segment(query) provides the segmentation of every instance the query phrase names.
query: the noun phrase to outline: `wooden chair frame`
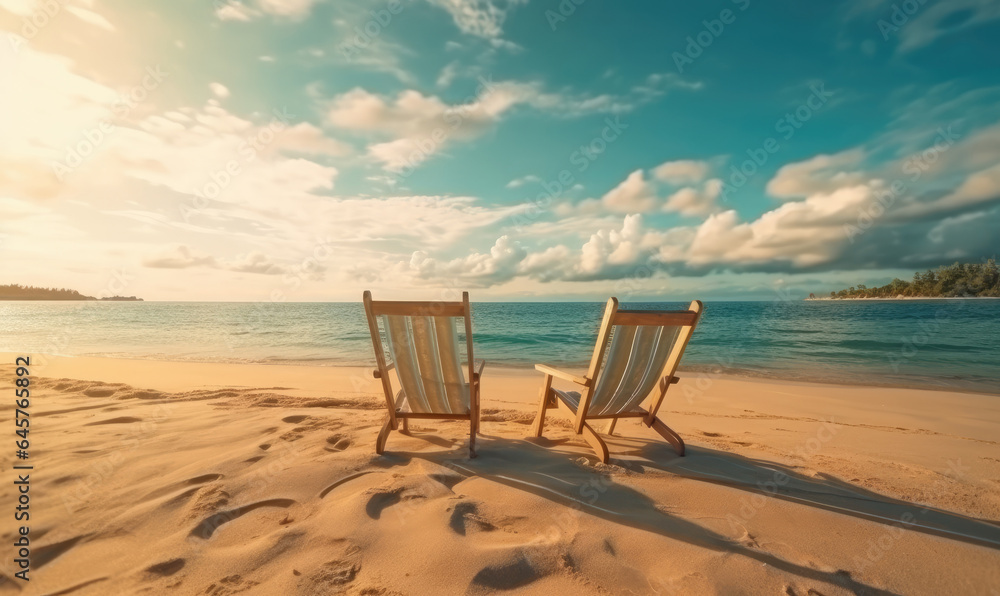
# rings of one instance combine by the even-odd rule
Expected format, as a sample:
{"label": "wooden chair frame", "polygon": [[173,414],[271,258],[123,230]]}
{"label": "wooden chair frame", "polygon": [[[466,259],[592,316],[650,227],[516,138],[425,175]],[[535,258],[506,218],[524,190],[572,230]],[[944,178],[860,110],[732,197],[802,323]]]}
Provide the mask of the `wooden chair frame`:
{"label": "wooden chair frame", "polygon": [[[424,301],[374,301],[370,291],[365,291],[363,297],[364,306],[375,353],[377,367],[372,373],[374,378],[380,379],[386,402],[388,414],[376,441],[376,453],[383,454],[389,433],[394,430],[399,430],[400,420],[403,427],[402,432],[408,432],[408,419],[470,420],[469,457],[476,458],[475,439],[479,431],[481,375],[486,362],[481,360],[477,369],[474,363],[470,301],[468,292],[463,292],[462,302]],[[387,363],[377,319],[381,315],[427,316],[438,317],[464,317],[468,364],[468,375],[470,395],[470,414],[402,412],[402,392],[399,396],[399,401],[395,398],[389,373],[395,366]]]}
{"label": "wooden chair frame", "polygon": [[[586,376],[576,376],[543,364],[537,364],[534,368],[545,375],[540,394],[540,405],[532,427],[532,436],[541,438],[544,428],[546,410],[556,408],[565,410],[574,421],[573,431],[584,438],[602,462],[609,463],[609,453],[606,443],[588,421],[599,420],[610,420],[606,434],[611,435],[619,418],[641,418],[643,424],[653,429],[672,445],[679,456],[683,456],[685,452],[684,441],[678,434],[660,420],[657,415],[669,387],[679,381],[676,371],[692,333],[699,322],[703,309],[702,301],[692,301],[687,311],[662,311],[618,310],[618,300],[612,297],[607,303],[594,351]],[[671,351],[666,360],[657,389],[651,394],[649,407],[645,410],[639,407],[632,411],[609,415],[588,416],[587,414],[597,383],[596,377],[600,371],[606,348],[613,329],[617,325],[652,325],[681,327]],[[552,382],[556,378],[574,383],[584,388],[580,401],[574,411],[574,405],[552,389]]]}

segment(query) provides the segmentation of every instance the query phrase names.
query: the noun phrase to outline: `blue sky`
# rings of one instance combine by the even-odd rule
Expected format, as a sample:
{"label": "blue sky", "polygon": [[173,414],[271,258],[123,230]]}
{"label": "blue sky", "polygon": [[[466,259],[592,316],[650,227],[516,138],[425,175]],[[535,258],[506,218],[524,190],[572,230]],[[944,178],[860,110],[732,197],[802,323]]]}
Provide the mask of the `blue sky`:
{"label": "blue sky", "polygon": [[857,283],[880,284],[918,269],[994,256],[1000,211],[1000,2],[919,2],[767,3],[745,0],[704,3],[505,0],[263,0],[161,3],[88,0],[0,0],[0,55],[6,80],[0,106],[0,242],[9,282],[75,287],[86,294],[123,293],[165,300],[354,300],[367,287],[382,295],[436,298],[469,288],[478,299],[741,299],[822,293]]}

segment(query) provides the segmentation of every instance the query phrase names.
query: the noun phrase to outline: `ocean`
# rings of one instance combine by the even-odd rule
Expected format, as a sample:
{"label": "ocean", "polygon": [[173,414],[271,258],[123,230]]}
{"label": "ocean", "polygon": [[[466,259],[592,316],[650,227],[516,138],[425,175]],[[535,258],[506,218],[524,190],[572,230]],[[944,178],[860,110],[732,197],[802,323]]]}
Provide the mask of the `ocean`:
{"label": "ocean", "polygon": [[[830,301],[706,302],[701,323],[694,334],[680,369],[754,377],[823,382],[967,390],[1000,394],[1000,300],[912,300],[908,301]],[[361,303],[37,302],[0,302],[0,352],[178,360],[327,365],[372,365],[374,356]],[[473,303],[474,357],[487,359],[490,367],[521,367],[539,362],[582,367],[589,361],[604,303],[482,303]],[[626,303],[623,308],[686,308],[687,303]]]}

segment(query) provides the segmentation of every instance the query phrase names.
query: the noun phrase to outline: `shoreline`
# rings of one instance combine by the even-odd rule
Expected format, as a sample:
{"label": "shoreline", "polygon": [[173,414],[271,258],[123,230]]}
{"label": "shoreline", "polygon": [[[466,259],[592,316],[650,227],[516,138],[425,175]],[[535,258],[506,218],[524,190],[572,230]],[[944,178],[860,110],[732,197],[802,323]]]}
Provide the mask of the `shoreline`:
{"label": "shoreline", "polygon": [[[851,380],[838,373],[829,376],[782,374],[778,371],[730,368],[720,371],[716,365],[695,365],[679,366],[678,376],[754,381],[838,386],[843,387],[871,387],[966,393],[979,395],[1000,396],[1000,382],[994,392],[981,387],[949,385],[946,380],[933,377],[913,377],[913,382],[881,382],[876,378],[884,375],[877,373],[868,373]],[[91,359],[112,361],[141,362],[155,362],[185,364],[261,366],[266,367],[283,367],[287,366],[322,369],[345,369],[372,370],[374,365],[324,360],[273,359],[267,360],[188,358],[167,355],[148,355],[124,354],[120,355],[68,354],[49,354],[31,353],[46,358]],[[487,369],[491,371],[510,371],[515,374],[522,373],[540,376],[534,369],[534,364],[501,362],[487,360]],[[568,371],[580,373],[586,371],[587,363],[570,364],[554,362],[542,362]],[[0,357],[11,361],[20,353],[0,352]],[[988,386],[991,381],[985,380],[978,384]]]}

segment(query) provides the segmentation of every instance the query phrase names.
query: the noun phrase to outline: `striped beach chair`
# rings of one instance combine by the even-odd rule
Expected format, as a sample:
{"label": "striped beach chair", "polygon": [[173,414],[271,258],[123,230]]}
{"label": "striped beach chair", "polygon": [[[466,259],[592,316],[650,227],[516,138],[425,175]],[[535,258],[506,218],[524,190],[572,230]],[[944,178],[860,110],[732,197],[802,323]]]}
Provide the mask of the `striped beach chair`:
{"label": "striped beach chair", "polygon": [[[679,435],[658,419],[657,414],[669,387],[678,381],[676,370],[703,310],[702,302],[694,300],[686,311],[656,311],[618,310],[617,298],[611,298],[607,304],[588,372],[582,378],[543,364],[534,367],[545,375],[540,395],[541,401],[532,429],[533,436],[542,437],[547,409],[562,408],[574,419],[574,431],[585,439],[603,463],[608,463],[609,455],[608,446],[589,423],[596,420],[609,420],[607,434],[612,434],[619,418],[639,418],[671,444],[679,455],[684,456],[684,443]],[[553,380],[558,378],[580,385],[583,391],[564,391],[552,387]],[[648,399],[646,410],[640,405]]]}
{"label": "striped beach chair", "polygon": [[[400,421],[406,433],[409,419],[470,420],[469,458],[475,458],[475,440],[479,424],[480,379],[485,362],[481,360],[477,370],[474,366],[469,292],[464,292],[462,302],[433,302],[374,301],[370,291],[364,291],[363,300],[377,364],[372,376],[381,380],[388,413],[376,443],[376,453],[383,453],[389,433],[399,429]],[[458,329],[461,324],[465,334],[466,357],[463,365]],[[400,390],[394,394],[389,371],[394,371]]]}

